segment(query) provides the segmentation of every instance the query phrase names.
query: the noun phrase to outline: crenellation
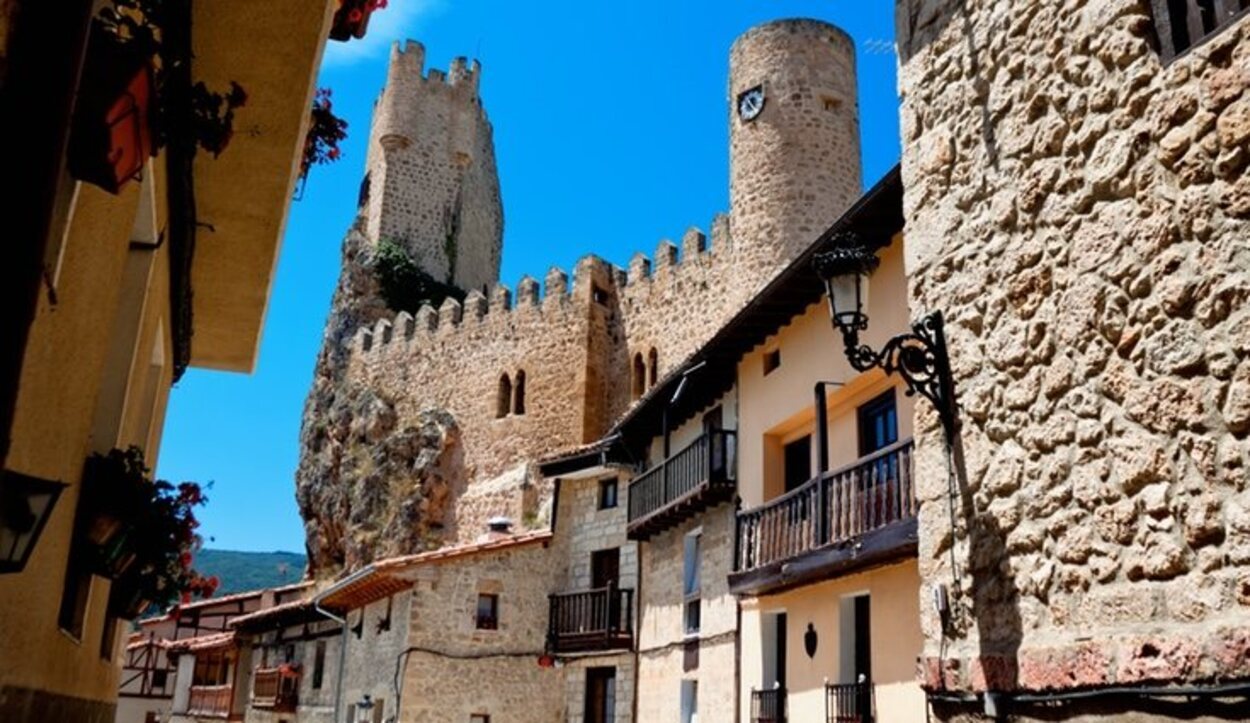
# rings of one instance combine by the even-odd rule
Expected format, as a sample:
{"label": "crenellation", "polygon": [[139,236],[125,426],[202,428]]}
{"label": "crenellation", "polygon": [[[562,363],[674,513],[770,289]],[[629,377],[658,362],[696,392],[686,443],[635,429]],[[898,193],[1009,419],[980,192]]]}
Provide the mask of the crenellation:
{"label": "crenellation", "polygon": [[627,284],[637,284],[650,279],[651,275],[651,262],[649,258],[641,252],[636,252],[630,260],[627,276]]}
{"label": "crenellation", "polygon": [[512,290],[506,285],[501,283],[497,283],[492,287],[490,301],[490,312],[494,313],[498,313],[510,311],[513,307],[513,303]]}
{"label": "crenellation", "polygon": [[679,261],[679,251],[677,246],[669,239],[663,239],[659,242],[654,255],[655,263],[655,267],[657,274],[665,272],[678,265]]}
{"label": "crenellation", "polygon": [[525,274],[517,285],[517,308],[528,308],[537,307],[539,303],[540,293],[539,282],[531,276]]}
{"label": "crenellation", "polygon": [[404,339],[411,339],[416,329],[416,325],[414,317],[406,311],[400,311],[395,318],[395,326],[399,328]]}
{"label": "crenellation", "polygon": [[392,333],[393,325],[391,320],[383,318],[378,320],[375,324],[373,332],[373,337],[379,344],[384,345],[389,343],[392,337]]}
{"label": "crenellation", "polygon": [[445,70],[431,68],[426,79],[432,83],[446,84],[447,74]]}
{"label": "crenellation", "polygon": [[711,249],[713,253],[728,253],[731,247],[732,241],[730,234],[729,214],[719,213],[713,216],[711,227]]}
{"label": "crenellation", "polygon": [[614,284],[612,265],[602,258],[594,254],[587,254],[580,258],[574,268],[571,296],[579,300],[593,300],[592,290],[597,287],[602,291],[608,291],[606,287]]}
{"label": "crenellation", "polygon": [[438,328],[439,320],[439,312],[431,305],[427,303],[421,306],[416,315],[416,327],[419,331],[426,332],[432,332]]}
{"label": "crenellation", "polygon": [[440,306],[438,312],[438,327],[440,331],[444,331],[453,329],[459,325],[463,317],[463,306],[459,301],[452,297],[447,297]]}
{"label": "crenellation", "polygon": [[481,321],[488,311],[488,301],[484,294],[480,291],[475,289],[467,294],[464,304],[465,317],[477,321]]}
{"label": "crenellation", "polygon": [[569,292],[568,283],[568,274],[559,268],[554,266],[549,269],[545,278],[545,301],[549,303],[553,303],[566,300]]}
{"label": "crenellation", "polygon": [[681,248],[682,258],[687,260],[696,258],[707,250],[707,239],[704,233],[696,227],[692,226],[683,234]]}

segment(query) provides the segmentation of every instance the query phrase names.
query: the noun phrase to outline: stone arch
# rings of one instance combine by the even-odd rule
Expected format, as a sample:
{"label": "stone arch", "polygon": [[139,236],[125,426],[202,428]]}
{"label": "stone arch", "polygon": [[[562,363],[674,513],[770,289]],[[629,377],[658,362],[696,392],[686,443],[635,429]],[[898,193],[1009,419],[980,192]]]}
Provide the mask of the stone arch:
{"label": "stone arch", "polygon": [[653,346],[648,353],[648,388],[653,387],[657,384],[659,376],[658,371],[658,352]]}
{"label": "stone arch", "polygon": [[509,375],[505,372],[500,376],[498,384],[496,404],[496,418],[502,418],[508,415],[510,406],[512,400],[513,386]]}

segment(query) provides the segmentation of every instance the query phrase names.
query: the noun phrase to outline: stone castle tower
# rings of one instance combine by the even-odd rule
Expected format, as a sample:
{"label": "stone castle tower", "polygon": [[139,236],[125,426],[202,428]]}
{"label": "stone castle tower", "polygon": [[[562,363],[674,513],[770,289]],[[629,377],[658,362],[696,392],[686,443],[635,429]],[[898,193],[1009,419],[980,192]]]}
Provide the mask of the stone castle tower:
{"label": "stone castle tower", "polygon": [[[501,246],[502,215],[490,126],[478,96],[479,64],[456,59],[447,74],[434,70],[423,76],[423,49],[414,41],[392,51],[387,84],[375,109],[359,215],[344,244],[343,266],[304,419],[296,494],[306,523],[311,566],[318,575],[358,566],[380,556],[407,553],[474,538],[495,514],[542,524],[548,493],[528,473],[533,461],[550,452],[597,440],[643,391],[678,366],[861,195],[853,46],[847,34],[829,24],[811,20],[780,20],[750,30],[733,45],[730,64],[731,212],[712,219],[709,236],[691,226],[678,244],[662,239],[651,258],[638,253],[624,270],[592,255],[580,259],[571,276],[553,267],[542,282],[525,276],[514,290],[497,283]],[[387,309],[373,271],[373,253],[381,239],[396,241],[425,272],[466,292],[463,303],[452,298],[416,309]],[[751,112],[739,102],[747,93],[763,103]]]}
{"label": "stone castle tower", "polygon": [[435,69],[424,75],[424,47],[410,40],[402,50],[397,43],[392,49],[385,88],[376,103],[368,146],[367,167],[361,201],[366,236],[374,243],[385,237],[402,244],[421,268],[438,280],[466,289],[485,289],[497,282],[502,248],[503,214],[490,125],[478,94],[480,64],[456,57],[447,73]]}

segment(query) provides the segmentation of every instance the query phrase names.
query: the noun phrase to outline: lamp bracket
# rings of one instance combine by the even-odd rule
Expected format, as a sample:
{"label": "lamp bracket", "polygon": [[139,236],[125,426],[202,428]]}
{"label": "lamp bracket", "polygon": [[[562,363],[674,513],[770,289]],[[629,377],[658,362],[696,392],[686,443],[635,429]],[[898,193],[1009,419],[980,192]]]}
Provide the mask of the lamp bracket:
{"label": "lamp bracket", "polygon": [[907,385],[906,394],[912,396],[918,393],[930,401],[937,410],[948,439],[952,439],[954,432],[954,411],[953,384],[944,334],[944,326],[941,312],[933,312],[914,322],[911,332],[893,336],[878,352],[859,342],[857,324],[842,328],[847,358],[853,368],[861,372],[879,367],[887,374],[899,373]]}

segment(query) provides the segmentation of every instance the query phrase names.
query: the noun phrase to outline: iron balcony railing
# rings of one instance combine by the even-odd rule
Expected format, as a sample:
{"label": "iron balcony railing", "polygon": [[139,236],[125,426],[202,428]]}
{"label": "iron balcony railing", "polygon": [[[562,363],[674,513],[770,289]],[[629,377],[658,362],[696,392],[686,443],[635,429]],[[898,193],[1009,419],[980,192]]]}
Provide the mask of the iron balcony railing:
{"label": "iron balcony railing", "polygon": [[773,689],[759,690],[751,690],[751,723],[787,723],[787,696],[786,689],[778,687]]}
{"label": "iron balcony railing", "polygon": [[711,430],[637,477],[630,485],[628,493],[629,523],[631,530],[645,524],[678,504],[689,501],[701,492],[713,489],[733,494],[736,460],[736,433],[728,430]]}
{"label": "iron balcony railing", "polygon": [[190,687],[189,693],[188,714],[196,716],[226,718],[230,714],[232,694],[232,686],[228,684],[222,685],[194,685]]}
{"label": "iron balcony railing", "polygon": [[552,653],[593,650],[626,649],[632,648],[633,630],[633,590],[610,586],[582,591],[549,594],[548,648]]}
{"label": "iron balcony railing", "polygon": [[864,457],[852,464],[808,481],[801,486],[757,508],[739,512],[737,518],[737,548],[735,556],[735,571],[742,572],[753,570],[855,537],[898,521],[914,517],[917,509],[913,488],[912,441],[908,438]]}
{"label": "iron balcony railing", "polygon": [[252,694],[252,706],[259,709],[294,710],[298,704],[299,674],[292,668],[264,668],[255,670],[253,679]]}
{"label": "iron balcony railing", "polygon": [[871,682],[865,681],[854,683],[825,685],[826,719],[827,723],[871,723],[874,719],[874,690]]}

